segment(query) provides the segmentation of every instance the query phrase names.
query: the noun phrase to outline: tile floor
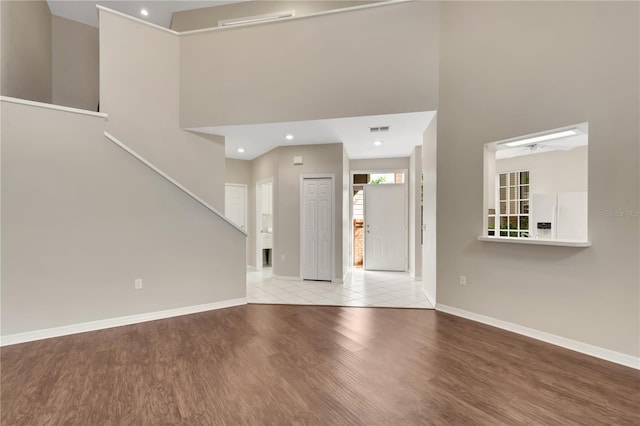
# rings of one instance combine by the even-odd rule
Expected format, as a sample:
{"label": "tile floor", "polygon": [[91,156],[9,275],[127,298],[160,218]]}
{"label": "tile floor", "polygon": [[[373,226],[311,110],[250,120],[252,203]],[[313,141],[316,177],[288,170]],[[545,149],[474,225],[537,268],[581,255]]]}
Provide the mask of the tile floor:
{"label": "tile floor", "polygon": [[434,309],[421,291],[421,282],[413,280],[408,273],[353,270],[344,284],[315,281],[301,281],[279,280],[272,277],[271,268],[264,268],[262,272],[248,271],[247,276],[247,298],[249,303],[316,305],[352,306],[365,307],[394,307]]}

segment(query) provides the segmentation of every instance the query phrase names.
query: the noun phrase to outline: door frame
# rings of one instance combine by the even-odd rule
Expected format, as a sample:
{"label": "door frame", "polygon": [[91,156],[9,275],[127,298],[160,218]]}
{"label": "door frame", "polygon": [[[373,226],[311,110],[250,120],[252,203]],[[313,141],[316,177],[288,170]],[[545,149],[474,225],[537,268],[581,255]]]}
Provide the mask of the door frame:
{"label": "door frame", "polygon": [[[409,206],[408,200],[409,196],[409,187],[408,183],[409,175],[409,170],[402,168],[392,168],[388,169],[359,169],[350,171],[349,192],[349,255],[349,270],[353,270],[353,253],[354,249],[353,242],[354,229],[353,224],[353,190],[354,186],[353,182],[355,174],[374,174],[395,173],[404,172],[404,184],[403,182],[405,193],[405,212],[404,216],[405,228],[405,241],[406,245],[405,254],[405,272],[408,271],[408,266],[409,222],[409,216],[408,212]],[[357,185],[361,187],[365,185]],[[365,213],[365,221],[366,219],[366,211]],[[366,250],[366,245],[363,249]],[[365,269],[363,263],[363,270]]]}
{"label": "door frame", "polygon": [[330,179],[331,181],[332,200],[331,225],[331,282],[335,282],[335,253],[336,249],[335,226],[336,193],[335,190],[335,174],[300,174],[300,190],[299,199],[300,213],[299,232],[300,236],[299,255],[299,276],[301,281],[303,278],[303,261],[304,255],[303,251],[304,243],[304,231],[303,227],[304,207],[304,179]]}
{"label": "door frame", "polygon": [[[246,184],[234,183],[229,182],[225,182],[225,191],[227,186],[231,186],[242,187],[244,190],[244,222],[245,226],[244,231],[247,232],[248,228],[248,185]],[[226,215],[226,199],[225,201],[225,217]],[[226,197],[226,192],[225,195]]]}
{"label": "door frame", "polygon": [[[262,204],[261,185],[268,183],[272,184],[271,200],[272,202],[272,215],[275,217],[275,209],[273,209],[274,203],[274,180],[272,176],[268,178],[257,181],[255,185],[256,202],[254,211],[255,213],[255,230],[254,234],[255,244],[255,271],[262,271],[262,240],[260,232],[261,226]],[[276,227],[276,222],[274,217],[272,225],[273,229],[272,235],[275,235]],[[272,266],[275,252],[275,237],[274,239],[274,246],[272,249]]]}

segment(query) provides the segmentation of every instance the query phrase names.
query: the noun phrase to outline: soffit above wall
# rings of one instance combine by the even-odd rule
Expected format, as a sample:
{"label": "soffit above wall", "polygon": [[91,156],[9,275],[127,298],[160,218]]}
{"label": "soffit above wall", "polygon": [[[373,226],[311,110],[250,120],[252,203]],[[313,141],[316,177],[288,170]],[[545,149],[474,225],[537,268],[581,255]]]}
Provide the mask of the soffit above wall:
{"label": "soffit above wall", "polygon": [[[227,158],[251,160],[279,146],[343,143],[350,159],[408,157],[415,146],[422,145],[423,133],[435,115],[435,111],[419,112],[305,121],[244,125],[191,128],[185,130],[225,136],[225,149]],[[388,126],[389,130],[385,132],[371,132],[370,127]],[[380,147],[373,144],[376,140],[382,140]],[[286,134],[292,134],[293,140],[286,140]],[[238,152],[238,148],[244,148],[243,154]]]}

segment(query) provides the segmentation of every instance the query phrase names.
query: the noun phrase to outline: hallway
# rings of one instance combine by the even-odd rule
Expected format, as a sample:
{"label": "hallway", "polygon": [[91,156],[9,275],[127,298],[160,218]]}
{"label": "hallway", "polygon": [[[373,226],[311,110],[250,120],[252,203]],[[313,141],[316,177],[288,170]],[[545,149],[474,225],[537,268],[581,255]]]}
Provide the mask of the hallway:
{"label": "hallway", "polygon": [[321,305],[365,307],[381,307],[434,309],[421,291],[422,282],[413,280],[408,273],[354,270],[349,274],[345,284],[317,281],[303,281],[281,280],[273,278],[270,268],[265,268],[262,272],[248,271],[247,276],[247,299],[249,303],[274,304]]}

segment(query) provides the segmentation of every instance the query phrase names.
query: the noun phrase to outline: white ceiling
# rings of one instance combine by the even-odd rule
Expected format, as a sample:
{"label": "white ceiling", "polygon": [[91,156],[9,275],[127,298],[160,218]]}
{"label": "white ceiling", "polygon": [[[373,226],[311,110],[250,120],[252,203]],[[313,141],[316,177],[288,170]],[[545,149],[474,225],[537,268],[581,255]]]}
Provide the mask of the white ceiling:
{"label": "white ceiling", "polygon": [[535,143],[528,145],[516,147],[508,147],[504,145],[498,145],[496,153],[496,158],[497,160],[530,155],[555,151],[568,151],[581,146],[588,146],[588,134],[581,133],[577,135]]}
{"label": "white ceiling", "polygon": [[[215,6],[247,0],[213,1],[208,0],[186,1],[151,0],[143,1],[117,1],[109,0],[105,1],[85,0],[47,0],[52,14],[96,27],[98,26],[98,16],[96,8],[97,4],[147,21],[169,29],[173,12]],[[143,8],[147,9],[150,14],[146,17],[142,16],[139,11]]]}
{"label": "white ceiling", "polygon": [[[386,158],[405,157],[410,155],[414,147],[422,144],[424,131],[435,115],[435,111],[422,112],[305,121],[247,125],[192,128],[186,130],[225,136],[226,157],[230,158],[250,160],[259,156],[278,146],[289,145],[301,145],[343,143],[350,159]],[[389,126],[389,132],[371,133],[369,127]],[[382,146],[376,146],[372,143],[378,139],[382,141]],[[288,134],[294,135],[294,139],[289,141],[284,137]],[[244,148],[245,153],[239,153],[237,148]]]}

